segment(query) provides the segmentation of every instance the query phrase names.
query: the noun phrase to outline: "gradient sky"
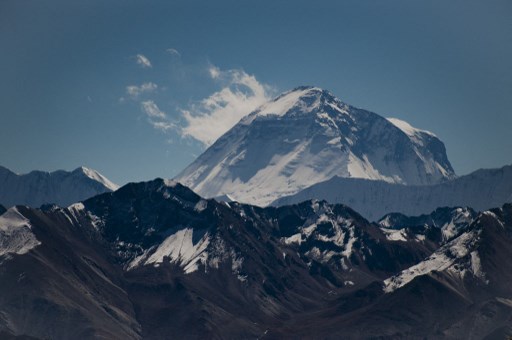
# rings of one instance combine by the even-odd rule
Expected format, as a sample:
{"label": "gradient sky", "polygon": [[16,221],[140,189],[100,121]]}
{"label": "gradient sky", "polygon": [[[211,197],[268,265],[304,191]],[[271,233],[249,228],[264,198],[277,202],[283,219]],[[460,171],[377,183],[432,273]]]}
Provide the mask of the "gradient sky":
{"label": "gradient sky", "polygon": [[512,4],[511,0],[347,1],[154,1],[108,0],[69,1],[3,0],[0,4],[0,115],[0,164],[20,173],[36,170],[73,169],[81,165],[96,169],[118,184],[160,177],[173,177],[203,151],[210,132],[201,130],[201,122],[219,133],[223,125],[241,115],[233,110],[247,109],[280,92],[302,85],[316,85],[329,90],[346,103],[373,111],[383,116],[400,118],[419,128],[430,130],[444,141],[452,164],[459,175],[481,168],[498,167],[512,163]]}

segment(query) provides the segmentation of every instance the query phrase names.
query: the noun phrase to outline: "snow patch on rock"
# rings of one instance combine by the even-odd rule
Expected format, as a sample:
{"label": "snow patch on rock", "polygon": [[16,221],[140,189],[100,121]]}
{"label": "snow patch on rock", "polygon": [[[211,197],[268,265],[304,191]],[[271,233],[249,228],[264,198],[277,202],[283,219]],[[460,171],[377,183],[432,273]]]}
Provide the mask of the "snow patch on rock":
{"label": "snow patch on rock", "polygon": [[[193,229],[187,228],[178,231],[164,240],[144,263],[145,264],[153,264],[158,267],[168,257],[169,262],[178,264],[184,269],[185,273],[190,273],[196,271],[198,268],[198,262],[204,265],[209,255],[205,252],[210,240],[208,234],[204,235],[195,245],[192,240],[193,234]],[[136,259],[137,263],[141,261]]]}
{"label": "snow patch on rock", "polygon": [[12,207],[0,216],[0,256],[11,254],[15,254],[22,255],[27,253],[32,249],[41,244],[37,239],[31,229],[32,227],[28,219],[21,214],[16,207]]}
{"label": "snow patch on rock", "polygon": [[405,229],[398,229],[400,230],[392,229],[380,228],[380,229],[385,235],[387,239],[387,240],[394,241],[402,241],[406,242],[407,240],[407,234]]}
{"label": "snow patch on rock", "polygon": [[479,232],[475,231],[466,232],[461,235],[440,248],[425,260],[407,269],[396,275],[384,280],[384,292],[390,293],[404,286],[410,282],[415,278],[423,275],[427,275],[435,271],[441,272],[445,271],[450,274],[462,279],[467,273],[471,273],[476,277],[483,279],[485,275],[482,271],[478,254],[475,248],[479,238]]}
{"label": "snow patch on rock", "polygon": [[208,202],[206,200],[200,199],[202,200],[198,201],[194,207],[194,209],[196,212],[200,212],[204,211],[207,207],[208,206]]}

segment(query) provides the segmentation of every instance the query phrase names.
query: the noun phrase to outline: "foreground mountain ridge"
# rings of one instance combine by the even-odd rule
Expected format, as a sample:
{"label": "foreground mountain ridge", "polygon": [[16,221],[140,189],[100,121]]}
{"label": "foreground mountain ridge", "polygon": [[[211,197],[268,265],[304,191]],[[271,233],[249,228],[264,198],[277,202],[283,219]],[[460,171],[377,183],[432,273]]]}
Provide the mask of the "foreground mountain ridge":
{"label": "foreground mountain ridge", "polygon": [[5,206],[22,205],[27,205],[33,207],[38,207],[44,204],[49,204],[53,203],[62,206],[67,206],[71,204],[105,192],[117,190],[119,186],[113,183],[97,171],[82,166],[70,172],[62,170],[51,172],[35,171],[25,174],[19,175],[0,165],[0,203]]}
{"label": "foreground mountain ridge", "polygon": [[378,224],[369,222],[349,207],[315,200],[289,206],[261,208],[254,206],[205,200],[177,182],[158,179],[154,181],[128,184],[114,192],[102,194],[66,208],[46,205],[42,210],[19,206],[10,208],[0,216],[0,328],[4,334],[60,339],[70,338],[157,339],[169,336],[192,338],[249,338],[265,336],[272,338],[353,338],[370,337],[393,338],[501,338],[512,333],[512,269],[509,259],[512,254],[512,205],[479,213],[468,208],[441,208],[429,215],[414,217],[393,214],[383,217]]}
{"label": "foreground mountain ridge", "polygon": [[264,206],[282,196],[293,194],[316,183],[322,182],[336,176],[348,178],[360,178],[413,185],[436,184],[456,177],[447,156],[444,144],[432,133],[414,128],[402,121],[395,119],[387,119],[368,111],[355,108],[342,102],[327,91],[316,87],[300,87],[284,93],[248,115],[222,136],[190,165],[175,178],[206,198],[227,195],[238,201]]}

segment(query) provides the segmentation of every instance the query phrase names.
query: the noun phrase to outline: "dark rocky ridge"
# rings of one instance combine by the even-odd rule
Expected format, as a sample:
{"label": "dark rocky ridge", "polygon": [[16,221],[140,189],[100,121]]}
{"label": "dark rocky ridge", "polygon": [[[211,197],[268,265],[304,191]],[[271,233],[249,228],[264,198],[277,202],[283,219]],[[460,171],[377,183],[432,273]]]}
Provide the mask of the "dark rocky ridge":
{"label": "dark rocky ridge", "polygon": [[[510,334],[512,311],[511,265],[512,205],[483,214],[472,213],[467,222],[457,226],[450,242],[440,237],[452,222],[456,209],[447,209],[415,219],[387,219],[396,225],[383,226],[368,221],[346,206],[313,201],[277,208],[261,208],[235,203],[226,204],[203,199],[179,184],[158,179],[154,181],[127,185],[115,192],[102,194],[67,209],[49,206],[42,210],[20,207],[15,210],[30,221],[31,230],[41,244],[24,254],[8,253],[0,256],[0,330],[5,334],[22,335],[52,339],[105,337],[111,339],[161,339],[171,335],[178,338],[300,338],[412,338],[425,337],[466,338],[471,335],[477,338]],[[454,276],[451,268],[468,268],[468,255],[456,257],[449,268],[420,275],[396,290],[385,293],[385,280],[437,253],[446,255],[451,243],[470,232],[477,234],[471,242],[471,250],[478,252],[483,278],[466,272],[465,276]],[[194,270],[187,272],[191,261],[186,237],[179,244],[184,250],[177,255],[163,245],[185,232],[192,229],[191,244],[195,246],[202,240],[208,240]],[[162,262],[151,262],[151,257],[163,249]]]}

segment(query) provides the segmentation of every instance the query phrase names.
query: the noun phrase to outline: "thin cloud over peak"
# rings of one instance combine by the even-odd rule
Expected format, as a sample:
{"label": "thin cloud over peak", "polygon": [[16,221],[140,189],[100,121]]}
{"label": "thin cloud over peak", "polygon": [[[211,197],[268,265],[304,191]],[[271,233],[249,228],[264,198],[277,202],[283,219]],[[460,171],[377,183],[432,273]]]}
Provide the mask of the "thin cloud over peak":
{"label": "thin cloud over peak", "polygon": [[170,129],[175,129],[177,128],[175,124],[169,121],[167,114],[158,107],[156,103],[152,100],[149,100],[141,102],[141,108],[143,112],[147,115],[149,123],[156,129],[160,130],[165,132]]}
{"label": "thin cloud over peak", "polygon": [[152,65],[149,59],[145,56],[141,54],[137,54],[136,56],[136,60],[137,64],[138,64],[143,68],[151,68],[152,66]]}
{"label": "thin cloud over peak", "polygon": [[[204,69],[204,65],[201,72],[204,81],[205,73],[215,83],[218,90],[203,98],[183,107],[179,107],[169,115],[158,106],[153,99],[144,98],[144,95],[151,94],[161,88],[151,81],[136,85],[130,85],[125,88],[127,98],[139,103],[141,111],[147,116],[149,122],[154,128],[164,132],[173,132],[183,139],[194,140],[205,146],[211,145],[223,134],[235,125],[240,119],[271,99],[275,91],[269,86],[258,81],[255,76],[247,73],[242,69],[221,70],[218,66],[210,64]],[[167,49],[166,52],[175,54],[180,52],[173,49]],[[122,97],[120,103],[126,100]],[[174,113],[179,114],[177,118]]]}
{"label": "thin cloud over peak", "polygon": [[153,92],[158,89],[158,85],[152,82],[147,82],[138,86],[136,85],[130,85],[126,87],[126,92],[132,99],[136,99],[141,95],[145,93],[149,93]]}
{"label": "thin cloud over peak", "polygon": [[195,139],[207,146],[211,145],[223,134],[237,123],[242,118],[270,99],[273,91],[270,86],[261,83],[252,75],[247,74],[244,70],[229,70],[223,71],[212,64],[208,69],[211,78],[223,82],[223,88],[207,97],[191,105],[186,109],[180,110],[185,121],[185,125],[181,129],[181,133],[182,137],[190,137]]}

